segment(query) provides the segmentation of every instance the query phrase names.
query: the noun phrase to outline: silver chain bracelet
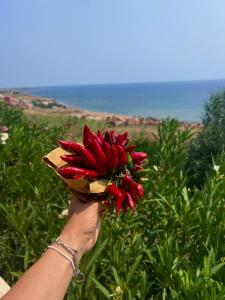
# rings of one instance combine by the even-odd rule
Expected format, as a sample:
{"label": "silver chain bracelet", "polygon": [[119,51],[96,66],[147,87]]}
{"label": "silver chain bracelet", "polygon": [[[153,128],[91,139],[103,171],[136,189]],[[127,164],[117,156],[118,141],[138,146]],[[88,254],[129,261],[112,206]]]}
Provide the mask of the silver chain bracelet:
{"label": "silver chain bracelet", "polygon": [[77,257],[78,251],[66,245],[62,239],[62,238],[60,235],[55,241],[56,244],[59,245],[72,256],[72,260],[75,267],[75,269],[73,277],[75,277],[76,281],[79,282],[83,282],[85,281],[85,277],[84,273],[81,273],[79,269],[78,264]]}

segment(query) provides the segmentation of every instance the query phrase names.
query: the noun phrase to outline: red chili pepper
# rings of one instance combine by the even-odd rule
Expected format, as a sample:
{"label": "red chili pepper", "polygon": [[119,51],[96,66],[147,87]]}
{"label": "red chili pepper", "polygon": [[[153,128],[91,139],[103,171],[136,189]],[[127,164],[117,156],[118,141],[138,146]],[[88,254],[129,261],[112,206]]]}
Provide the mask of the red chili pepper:
{"label": "red chili pepper", "polygon": [[143,169],[140,165],[136,165],[136,163],[133,168],[131,170],[132,173],[134,173]]}
{"label": "red chili pepper", "polygon": [[87,167],[95,167],[97,163],[95,158],[92,154],[91,152],[86,149],[82,147],[81,154],[84,162]]}
{"label": "red chili pepper", "polygon": [[134,203],[132,197],[129,192],[126,192],[126,198],[128,206],[132,209],[130,210],[134,210]]}
{"label": "red chili pepper", "polygon": [[131,155],[132,159],[134,163],[141,161],[147,158],[147,153],[143,152],[132,152]]}
{"label": "red chili pepper", "polygon": [[137,145],[130,145],[125,148],[126,152],[130,152],[129,153],[133,152],[136,146]]}
{"label": "red chili pepper", "polygon": [[107,160],[107,168],[110,168],[110,161],[111,159],[109,155],[110,149],[111,147],[108,142],[104,141],[104,142],[103,146],[104,150]]}
{"label": "red chili pepper", "polygon": [[73,167],[64,167],[57,170],[57,172],[63,177],[69,179],[76,175],[76,172],[74,172]]}
{"label": "red chili pepper", "polygon": [[79,179],[84,176],[85,177],[93,179],[96,179],[98,177],[98,173],[92,170],[87,170],[82,174],[80,174],[73,176],[73,179]]}
{"label": "red chili pepper", "polygon": [[92,141],[92,151],[96,158],[97,164],[96,169],[97,167],[97,173],[98,171],[99,175],[104,175],[107,171],[107,159],[102,147],[94,138]]}
{"label": "red chili pepper", "polygon": [[109,143],[110,145],[113,144],[113,143],[110,131],[108,129],[105,134],[105,141]]}
{"label": "red chili pepper", "polygon": [[142,166],[143,164],[143,160],[135,162],[135,165]]}
{"label": "red chili pepper", "polygon": [[115,145],[111,145],[110,150],[109,148],[108,159],[108,167],[113,170],[117,168],[119,162],[117,149]]}
{"label": "red chili pepper", "polygon": [[97,133],[98,138],[102,141],[103,144],[104,141],[104,137],[101,131],[99,129]]}
{"label": "red chili pepper", "polygon": [[116,144],[119,145],[120,145],[124,147],[128,144],[129,140],[127,137],[128,136],[128,132],[124,132],[123,134],[118,135],[118,136],[116,140]]}
{"label": "red chili pepper", "polygon": [[66,167],[59,168],[58,170],[57,170],[60,175],[65,178],[70,179],[77,175],[83,175],[89,177],[95,178],[99,176],[98,175],[95,171],[89,170],[82,168],[70,166]]}
{"label": "red chili pepper", "polygon": [[132,197],[133,200],[136,205],[138,202],[138,197],[136,189],[136,183],[134,182],[131,186],[130,184],[128,191]]}
{"label": "red chili pepper", "polygon": [[110,133],[112,144],[115,144],[117,138],[117,134],[113,129]]}
{"label": "red chili pepper", "polygon": [[126,147],[129,142],[129,139],[128,138],[124,140],[121,144],[121,146]]}
{"label": "red chili pepper", "polygon": [[89,167],[93,167],[96,165],[96,161],[94,157],[91,152],[86,149],[81,145],[72,141],[58,141],[59,144],[65,149],[73,152],[82,156],[83,158],[84,163]]}
{"label": "red chili pepper", "polygon": [[122,142],[127,139],[128,133],[129,132],[124,132],[123,134],[119,134],[117,137],[116,142],[116,144],[120,144],[120,146]]}
{"label": "red chili pepper", "polygon": [[121,193],[121,196],[118,196],[115,202],[115,207],[117,216],[119,216],[120,211],[124,200],[124,193]]}
{"label": "red chili pepper", "polygon": [[107,188],[108,193],[116,197],[120,197],[122,194],[120,189],[113,183],[114,184],[110,184]]}
{"label": "red chili pepper", "polygon": [[119,166],[122,166],[127,164],[128,162],[127,154],[124,149],[121,145],[117,145],[116,147],[117,149],[119,162]]}
{"label": "red chili pepper", "polygon": [[62,160],[71,164],[75,166],[81,166],[83,162],[83,158],[79,156],[73,155],[64,155],[60,156]]}
{"label": "red chili pepper", "polygon": [[140,183],[136,183],[136,190],[139,197],[142,198],[144,195],[144,191],[143,187]]}
{"label": "red chili pepper", "polygon": [[84,176],[85,175],[76,175],[72,178],[78,180]]}
{"label": "red chili pepper", "polygon": [[70,179],[68,178],[72,178],[76,175],[84,175],[84,174],[86,170],[78,168],[79,167],[67,166],[69,167],[64,167],[60,168],[57,170],[58,172],[61,176]]}
{"label": "red chili pepper", "polygon": [[106,156],[108,155],[110,147],[111,147],[109,143],[105,141],[103,145]]}
{"label": "red chili pepper", "polygon": [[131,176],[127,175],[125,175],[122,180],[122,184],[124,184],[126,188],[126,189],[131,195],[135,203],[137,203],[138,199],[137,198],[136,183],[133,180]]}
{"label": "red chili pepper", "polygon": [[127,185],[131,186],[135,183],[131,177],[132,176],[127,175],[123,175],[125,176],[122,178],[122,183],[125,184],[129,184]]}
{"label": "red chili pepper", "polygon": [[86,125],[84,125],[83,132],[83,143],[86,148],[88,149],[92,146],[90,144],[91,132],[90,128]]}
{"label": "red chili pepper", "polygon": [[82,156],[83,158],[84,163],[89,167],[93,167],[96,165],[96,161],[94,157],[91,152],[86,149],[81,145],[72,141],[58,141],[59,144],[65,149],[73,152]]}
{"label": "red chili pepper", "polygon": [[123,191],[119,188],[113,183],[114,184],[109,185],[107,189],[108,193],[116,197],[115,206],[117,216],[119,215],[121,207],[122,207],[122,204],[124,199],[124,195]]}
{"label": "red chili pepper", "polygon": [[72,141],[67,141],[59,140],[58,142],[60,146],[66,150],[68,150],[76,153],[77,154],[81,154],[81,150],[82,146],[79,144]]}
{"label": "red chili pepper", "polygon": [[87,125],[84,126],[83,135],[83,143],[86,148],[90,151],[91,151],[92,147],[92,140],[94,139],[100,144],[102,144],[102,140],[94,133],[91,130]]}
{"label": "red chili pepper", "polygon": [[98,173],[92,170],[86,170],[86,172],[84,174],[85,177],[92,178],[97,178],[98,177]]}
{"label": "red chili pepper", "polygon": [[128,145],[129,141],[128,137],[122,144],[122,145],[124,148]]}

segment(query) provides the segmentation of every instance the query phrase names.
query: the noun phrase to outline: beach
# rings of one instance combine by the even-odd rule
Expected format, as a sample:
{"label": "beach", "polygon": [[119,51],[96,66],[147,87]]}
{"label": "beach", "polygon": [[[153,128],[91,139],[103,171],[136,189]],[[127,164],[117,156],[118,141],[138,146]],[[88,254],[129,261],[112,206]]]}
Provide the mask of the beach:
{"label": "beach", "polygon": [[217,92],[225,87],[225,80],[205,80],[183,81],[125,83],[86,85],[62,85],[25,88],[21,88],[20,91],[33,95],[54,99],[58,102],[69,107],[96,112],[106,112],[119,115],[124,115],[132,117],[135,116],[147,118],[164,119],[168,117],[187,122],[201,122],[201,116],[206,102],[209,98],[211,94]]}
{"label": "beach", "polygon": [[[108,112],[90,111],[85,109],[70,107],[57,101],[54,99],[46,97],[33,95],[17,90],[5,90],[0,90],[0,101],[4,101],[4,97],[10,97],[12,101],[13,105],[24,109],[25,114],[30,115],[59,116],[63,116],[76,117],[82,119],[101,121],[104,121],[108,127],[119,127],[117,126],[126,127],[143,127],[154,126],[162,123],[162,119],[152,117],[132,116],[121,114],[116,114]],[[180,124],[182,127],[189,128],[201,128],[202,124],[199,122],[189,122],[181,121]]]}

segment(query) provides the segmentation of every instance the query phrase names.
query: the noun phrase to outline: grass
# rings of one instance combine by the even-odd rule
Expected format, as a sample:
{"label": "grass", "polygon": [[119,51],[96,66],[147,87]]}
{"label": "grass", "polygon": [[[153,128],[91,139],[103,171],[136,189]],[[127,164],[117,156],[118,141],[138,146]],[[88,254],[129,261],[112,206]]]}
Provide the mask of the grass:
{"label": "grass", "polygon": [[[134,213],[123,214],[117,219],[114,214],[105,218],[99,239],[93,251],[82,259],[81,269],[87,276],[85,283],[78,285],[73,281],[65,299],[143,299],[225,299],[225,279],[224,275],[225,253],[225,226],[224,217],[225,195],[225,181],[221,165],[221,172],[214,172],[213,176],[207,179],[201,190],[187,188],[188,179],[183,169],[187,153],[187,147],[191,132],[184,130],[180,130],[176,121],[165,121],[159,128],[154,142],[140,136],[132,136],[132,141],[136,143],[139,150],[147,151],[150,155],[148,180],[145,184],[145,199],[139,203],[138,210]],[[81,139],[81,130],[84,122],[75,118],[66,121],[62,118],[24,118],[21,111],[6,107],[0,104],[0,124],[8,126],[10,138],[6,145],[0,145],[0,218],[1,226],[0,249],[0,274],[10,284],[16,281],[27,268],[39,257],[46,247],[59,233],[65,221],[59,218],[60,212],[68,206],[69,192],[49,168],[42,163],[42,157],[56,146],[56,139],[67,138],[69,133],[77,139]],[[105,126],[104,122],[90,121],[89,125],[94,129]]]}

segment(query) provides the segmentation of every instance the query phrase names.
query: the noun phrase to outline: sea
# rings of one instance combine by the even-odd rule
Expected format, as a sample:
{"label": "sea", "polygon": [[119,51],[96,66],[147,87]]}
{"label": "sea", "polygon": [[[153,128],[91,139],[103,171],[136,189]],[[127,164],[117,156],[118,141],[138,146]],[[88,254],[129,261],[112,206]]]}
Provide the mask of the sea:
{"label": "sea", "polygon": [[22,90],[33,95],[42,96],[52,98],[59,102],[68,106],[92,111],[105,112],[135,116],[151,117],[163,119],[168,117],[172,117],[181,121],[196,122],[200,122],[204,109],[204,105],[212,93],[215,93],[225,88],[225,78],[218,80],[206,80],[167,82],[132,83],[114,84],[79,85],[24,88]]}

